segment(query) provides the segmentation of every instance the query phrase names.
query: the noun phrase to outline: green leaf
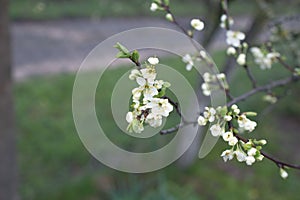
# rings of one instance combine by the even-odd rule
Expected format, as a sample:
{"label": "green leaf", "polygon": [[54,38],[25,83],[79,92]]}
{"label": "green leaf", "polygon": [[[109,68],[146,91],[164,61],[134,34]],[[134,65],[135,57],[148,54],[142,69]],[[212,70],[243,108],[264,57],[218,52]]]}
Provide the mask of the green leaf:
{"label": "green leaf", "polygon": [[118,50],[126,55],[130,54],[129,50],[124,46],[122,45],[118,42],[116,45],[113,46],[118,49]]}
{"label": "green leaf", "polygon": [[158,95],[155,96],[158,98],[165,96],[166,91],[166,87],[164,87],[159,91]]}
{"label": "green leaf", "polygon": [[117,52],[119,53],[115,56],[118,58],[130,58],[130,55],[126,54],[125,54],[122,52]]}

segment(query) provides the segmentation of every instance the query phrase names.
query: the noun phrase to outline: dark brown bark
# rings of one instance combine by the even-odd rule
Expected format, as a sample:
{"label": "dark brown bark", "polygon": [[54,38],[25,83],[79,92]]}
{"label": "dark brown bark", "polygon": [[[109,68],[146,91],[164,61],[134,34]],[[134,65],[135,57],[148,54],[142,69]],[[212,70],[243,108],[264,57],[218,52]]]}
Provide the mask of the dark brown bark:
{"label": "dark brown bark", "polygon": [[11,70],[10,47],[9,18],[8,10],[9,0],[0,0],[0,161],[0,200],[13,200],[17,198],[16,191],[16,157],[15,136],[15,132],[14,111],[13,107],[12,86]]}

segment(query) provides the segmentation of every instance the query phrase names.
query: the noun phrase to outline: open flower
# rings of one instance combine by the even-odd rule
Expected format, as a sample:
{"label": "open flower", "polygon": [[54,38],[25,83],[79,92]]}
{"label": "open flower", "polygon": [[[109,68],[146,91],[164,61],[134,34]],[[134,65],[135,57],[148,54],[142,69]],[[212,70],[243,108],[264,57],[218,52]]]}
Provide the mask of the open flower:
{"label": "open flower", "polygon": [[155,115],[160,115],[166,117],[167,117],[172,110],[173,110],[173,106],[169,103],[168,99],[152,98],[148,104],[146,104],[146,107],[151,109],[151,112]]}
{"label": "open flower", "polygon": [[232,160],[234,156],[234,154],[233,150],[226,150],[222,152],[221,157],[223,158],[224,162],[227,162],[228,160]]}
{"label": "open flower", "polygon": [[208,120],[202,116],[199,116],[197,122],[198,120],[198,124],[201,126],[205,126],[206,125]]}
{"label": "open flower", "polygon": [[233,153],[235,153],[236,157],[239,162],[244,162],[246,159],[247,155],[245,154],[246,153],[240,150],[237,150]]}
{"label": "open flower", "polygon": [[146,118],[146,122],[152,127],[156,128],[162,125],[162,116],[160,115],[156,115],[152,113],[150,113]]}
{"label": "open flower", "polygon": [[238,121],[238,124],[240,128],[242,128],[247,131],[252,132],[255,128],[257,125],[257,123],[253,121],[252,121],[245,116],[247,115],[242,114],[244,115],[240,115],[237,121]]}
{"label": "open flower", "polygon": [[155,79],[157,74],[156,75],[156,71],[154,67],[148,66],[145,68],[140,70],[140,72],[141,72],[144,79],[148,79],[146,80],[150,83],[153,83]]}
{"label": "open flower", "polygon": [[239,31],[236,31],[228,30],[226,34],[227,38],[226,41],[228,45],[231,45],[235,47],[240,47],[241,43],[241,41],[245,39],[245,34]]}
{"label": "open flower", "polygon": [[210,130],[212,135],[215,137],[221,136],[223,134],[224,130],[219,124],[213,124],[215,125],[211,126]]}
{"label": "open flower", "polygon": [[253,165],[251,164],[255,163],[255,158],[252,156],[247,156],[245,159],[246,164],[249,165]]}

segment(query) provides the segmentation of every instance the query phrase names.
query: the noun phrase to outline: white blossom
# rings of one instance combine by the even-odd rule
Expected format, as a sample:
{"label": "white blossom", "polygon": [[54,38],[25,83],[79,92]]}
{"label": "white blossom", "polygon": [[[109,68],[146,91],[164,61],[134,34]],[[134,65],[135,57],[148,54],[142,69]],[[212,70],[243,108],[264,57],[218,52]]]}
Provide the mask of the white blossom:
{"label": "white blossom", "polygon": [[214,137],[217,137],[222,135],[224,131],[220,126],[219,124],[216,124],[212,125],[210,129],[211,133]]}
{"label": "white blossom", "polygon": [[228,143],[230,146],[234,146],[238,143],[238,139],[235,137],[231,137],[228,142]]}
{"label": "white blossom", "polygon": [[237,60],[236,60],[238,64],[242,66],[246,64],[246,55],[244,53],[240,54],[237,58]]}
{"label": "white blossom", "polygon": [[130,123],[133,121],[133,113],[132,112],[128,112],[126,116],[126,120],[129,124]]}
{"label": "white blossom", "polygon": [[252,47],[250,50],[252,54],[254,57],[254,62],[259,65],[262,70],[269,69],[271,69],[272,65],[272,63],[276,62],[277,59],[276,58],[280,57],[280,54],[277,52],[275,52],[263,53],[261,49],[257,47]]}
{"label": "white blossom", "polygon": [[202,59],[203,57],[204,59],[207,58],[207,53],[205,51],[201,50],[199,53]]}
{"label": "white blossom", "polygon": [[167,99],[158,98],[157,95],[159,94],[158,90],[168,88],[170,84],[161,80],[156,80],[156,75],[155,65],[159,64],[159,59],[155,57],[150,57],[148,60],[149,64],[144,68],[140,70],[135,69],[131,71],[129,78],[137,82],[138,86],[132,90],[132,103],[131,108],[134,109],[126,114],[126,120],[129,124],[127,128],[129,132],[141,133],[144,129],[144,123],[147,123],[151,126],[155,128],[161,126],[163,117],[167,117],[172,110],[173,110],[173,106],[169,103]]}
{"label": "white blossom", "polygon": [[252,148],[248,150],[247,154],[249,155],[247,156],[255,156],[257,153],[257,149],[252,147]]}
{"label": "white blossom", "polygon": [[233,109],[234,114],[238,115],[240,112],[240,110],[236,104],[235,104],[231,106],[232,111]]}
{"label": "white blossom", "polygon": [[265,97],[264,95],[263,100],[272,104],[276,103],[277,101],[277,97],[269,94],[265,95]]}
{"label": "white blossom", "polygon": [[159,59],[155,57],[150,57],[149,56],[148,61],[151,65],[157,65],[159,63]]}
{"label": "white blossom", "polygon": [[207,118],[206,120],[203,116],[199,116],[197,122],[198,120],[198,124],[201,126],[205,126],[207,123]]}
{"label": "white blossom", "polygon": [[192,27],[196,30],[200,31],[204,29],[204,23],[199,19],[192,19],[190,23]]}
{"label": "white blossom", "polygon": [[224,141],[228,141],[234,137],[232,132],[229,131],[222,134],[222,136]]}
{"label": "white blossom", "polygon": [[234,152],[236,156],[238,161],[240,162],[244,162],[246,160],[246,156],[247,156],[244,152],[240,150],[237,150]]}
{"label": "white blossom", "polygon": [[230,46],[231,47],[228,47],[226,52],[228,56],[229,55],[235,55],[236,53],[236,49],[234,47]]}
{"label": "white blossom", "polygon": [[156,3],[151,3],[151,5],[150,10],[154,12],[159,8],[158,4]]}
{"label": "white blossom", "polygon": [[201,86],[203,94],[206,96],[210,96],[212,91],[220,89],[220,86],[223,90],[224,89],[228,88],[228,85],[225,74],[224,73],[216,74],[211,74],[207,72],[206,71],[203,75],[204,82]]}
{"label": "white blossom", "polygon": [[205,106],[205,110],[203,114],[206,119],[210,122],[213,122],[215,119],[216,110],[215,109],[211,107],[212,108],[206,107]]}
{"label": "white blossom", "polygon": [[133,70],[132,70],[129,76],[130,81],[131,80],[135,80],[136,78],[141,76],[141,72],[139,70],[135,69]]}
{"label": "white blossom", "polygon": [[182,59],[183,62],[187,64],[186,66],[186,70],[189,71],[191,70],[194,64],[194,62],[190,54],[186,54]]}
{"label": "white blossom", "polygon": [[146,68],[140,70],[144,79],[148,79],[147,80],[149,83],[153,83],[155,79],[157,74],[156,75],[156,71],[154,67],[147,66]]}
{"label": "white blossom", "polygon": [[[220,22],[220,27],[224,29],[226,28],[226,24],[227,16],[228,15],[224,14],[220,17],[221,24]],[[229,20],[229,26],[233,25],[234,22],[232,18],[230,16],[228,20]]]}
{"label": "white blossom", "polygon": [[226,37],[227,37],[226,41],[228,45],[231,45],[235,47],[240,47],[241,43],[241,41],[245,39],[245,34],[239,31],[235,31],[229,30],[226,32]]}
{"label": "white blossom", "polygon": [[252,156],[247,156],[245,159],[246,164],[249,165],[253,165],[251,164],[255,163],[255,158]]}
{"label": "white blossom", "polygon": [[146,118],[146,122],[152,127],[156,128],[162,125],[162,116],[160,115],[156,115],[152,113],[150,113]]}
{"label": "white blossom", "polygon": [[288,178],[288,174],[287,171],[282,168],[280,168],[280,176],[284,179]]}
{"label": "white blossom", "polygon": [[223,158],[224,162],[227,162],[228,160],[232,160],[234,156],[234,154],[233,150],[226,150],[222,152],[221,157]]}
{"label": "white blossom", "polygon": [[167,13],[165,16],[165,18],[169,21],[173,22],[174,20],[174,19],[171,13]]}
{"label": "white blossom", "polygon": [[257,123],[253,121],[252,121],[245,116],[247,115],[242,114],[244,115],[240,115],[238,119],[238,124],[240,128],[244,128],[243,129],[248,131],[251,132],[254,130],[257,125]]}
{"label": "white blossom", "polygon": [[232,117],[228,115],[225,115],[224,118],[224,120],[228,122],[232,120]]}
{"label": "white blossom", "polygon": [[168,102],[168,99],[152,98],[148,104],[146,106],[147,108],[151,108],[151,112],[155,115],[161,115],[165,117],[167,117],[172,110],[173,110],[173,106]]}

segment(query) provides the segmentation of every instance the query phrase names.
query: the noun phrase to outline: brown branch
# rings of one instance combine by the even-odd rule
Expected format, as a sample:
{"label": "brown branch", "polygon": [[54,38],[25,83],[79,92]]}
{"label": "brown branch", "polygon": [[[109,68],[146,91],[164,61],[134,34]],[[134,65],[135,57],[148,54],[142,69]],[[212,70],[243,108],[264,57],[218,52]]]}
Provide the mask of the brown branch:
{"label": "brown branch", "polygon": [[[300,165],[297,165],[291,164],[281,161],[280,160],[269,155],[263,151],[260,151],[263,156],[273,162],[280,168],[289,167],[289,168],[298,169],[300,170]],[[235,134],[235,137],[237,137],[237,139],[246,143],[250,140],[244,138],[237,134]]]}
{"label": "brown branch", "polygon": [[235,98],[231,101],[227,103],[227,105],[228,107],[241,101],[243,101],[249,97],[254,95],[260,92],[268,91],[272,89],[277,87],[284,86],[294,81],[298,81],[299,80],[299,76],[290,76],[292,77],[282,79],[275,81],[272,82],[263,86],[257,87],[242,95],[236,98]]}
{"label": "brown branch", "polygon": [[180,123],[175,126],[168,129],[162,130],[160,132],[161,135],[165,135],[168,134],[173,133],[178,130],[179,130],[179,128],[189,125],[195,125],[193,126],[197,125],[198,122],[184,122]]}
{"label": "brown branch", "polygon": [[246,64],[243,66],[246,71],[247,75],[250,80],[252,84],[252,87],[255,88],[257,87],[257,83],[254,77],[247,64]]}
{"label": "brown branch", "polygon": [[160,5],[167,13],[172,15],[172,19],[173,17],[172,23],[178,27],[185,35],[189,37],[192,44],[198,52],[199,51],[201,50],[198,46],[194,39],[193,38],[193,34],[189,34],[189,33],[177,20],[175,16],[171,10],[169,6],[166,5],[162,2]]}

